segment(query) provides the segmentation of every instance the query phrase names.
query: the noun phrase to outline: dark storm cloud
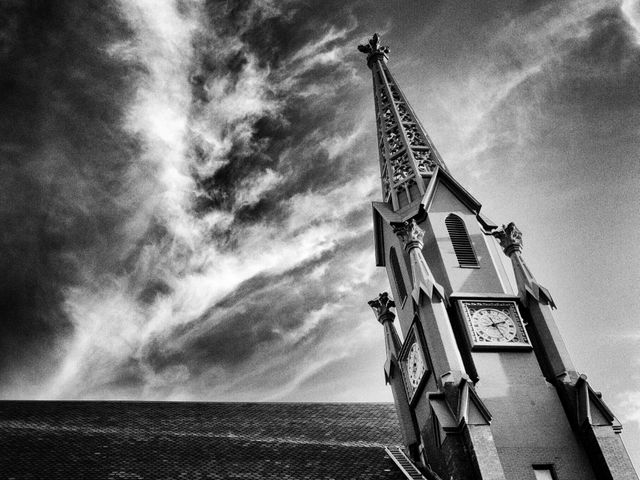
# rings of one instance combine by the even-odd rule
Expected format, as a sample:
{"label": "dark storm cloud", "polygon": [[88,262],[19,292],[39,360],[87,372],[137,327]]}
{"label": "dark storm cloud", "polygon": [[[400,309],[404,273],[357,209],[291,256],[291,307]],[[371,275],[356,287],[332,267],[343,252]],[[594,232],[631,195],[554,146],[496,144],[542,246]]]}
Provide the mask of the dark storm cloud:
{"label": "dark storm cloud", "polygon": [[113,269],[119,260],[121,218],[137,208],[137,204],[119,205],[115,200],[126,187],[119,183],[123,172],[137,151],[136,141],[118,128],[119,120],[131,94],[130,82],[137,70],[110,58],[102,50],[112,41],[129,38],[130,33],[113,8],[99,1],[79,4],[27,1],[23,2],[3,2],[0,8],[2,28],[0,55],[0,154],[2,158],[0,181],[0,214],[3,227],[0,292],[0,384],[7,388],[15,381],[37,384],[45,373],[54,368],[59,357],[59,340],[72,334],[71,325],[61,306],[66,288],[79,282],[80,263],[89,263],[97,270]]}

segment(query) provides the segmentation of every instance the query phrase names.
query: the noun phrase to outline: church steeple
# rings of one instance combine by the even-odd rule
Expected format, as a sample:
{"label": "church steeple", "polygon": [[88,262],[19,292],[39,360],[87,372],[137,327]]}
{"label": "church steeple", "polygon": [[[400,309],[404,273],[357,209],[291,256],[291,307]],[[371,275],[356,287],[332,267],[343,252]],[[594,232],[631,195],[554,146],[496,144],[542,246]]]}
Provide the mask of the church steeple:
{"label": "church steeple", "polygon": [[[563,480],[638,480],[620,437],[621,426],[603,400],[573,365],[552,313],[555,305],[549,291],[539,284],[522,257],[522,234],[513,223],[500,227],[480,214],[481,204],[452,177],[386,65],[389,51],[375,34],[359,51],[367,54],[367,64],[372,72],[381,176],[384,202],[373,202],[374,234],[377,265],[386,267],[394,300],[384,293],[370,303],[384,329],[387,358],[384,375],[392,390],[407,454],[424,472],[435,472],[441,478],[484,480],[558,479]],[[402,340],[394,328],[392,306],[396,309]],[[501,260],[503,253],[511,260],[512,273],[507,276],[508,265]],[[508,278],[515,278],[515,290]]]}
{"label": "church steeple", "polygon": [[379,36],[375,33],[366,45],[361,45],[357,48],[367,55],[367,64],[372,71],[377,128],[378,145],[383,195],[384,201],[390,203],[396,211],[407,205],[420,201],[426,190],[425,178],[429,178],[438,167],[446,169],[445,165],[397,83],[386,65],[388,58],[389,48],[380,44]]}

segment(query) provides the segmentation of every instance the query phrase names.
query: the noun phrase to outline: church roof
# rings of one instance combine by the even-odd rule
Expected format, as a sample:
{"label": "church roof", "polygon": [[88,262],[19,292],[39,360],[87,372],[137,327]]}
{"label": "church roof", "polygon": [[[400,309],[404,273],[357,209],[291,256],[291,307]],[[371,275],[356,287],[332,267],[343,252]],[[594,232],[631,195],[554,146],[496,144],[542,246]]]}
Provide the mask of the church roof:
{"label": "church roof", "polygon": [[0,477],[19,479],[35,478],[60,479],[225,479],[400,479],[404,477],[385,453],[384,446],[402,444],[393,404],[252,403],[134,402],[0,401]]}

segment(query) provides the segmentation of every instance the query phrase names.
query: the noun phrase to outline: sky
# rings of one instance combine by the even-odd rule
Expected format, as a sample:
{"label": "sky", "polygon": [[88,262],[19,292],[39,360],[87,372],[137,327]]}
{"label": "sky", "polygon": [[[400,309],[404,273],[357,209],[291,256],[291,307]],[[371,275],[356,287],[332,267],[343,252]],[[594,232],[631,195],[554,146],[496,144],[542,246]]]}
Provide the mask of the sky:
{"label": "sky", "polygon": [[623,437],[636,465],[640,468],[640,247],[638,243],[640,191],[640,3],[636,1],[501,1],[483,2],[404,0],[371,1],[151,0],[61,2],[5,0],[0,6],[0,268],[0,398],[249,401],[391,401],[382,370],[385,355],[382,330],[365,302],[389,287],[383,271],[375,267],[370,202],[381,199],[370,72],[356,47],[377,31],[390,49],[390,68],[455,178],[483,203],[483,213],[499,224],[514,221],[524,234],[524,256],[537,279],[551,291],[558,307],[555,316],[575,363],[624,424]]}

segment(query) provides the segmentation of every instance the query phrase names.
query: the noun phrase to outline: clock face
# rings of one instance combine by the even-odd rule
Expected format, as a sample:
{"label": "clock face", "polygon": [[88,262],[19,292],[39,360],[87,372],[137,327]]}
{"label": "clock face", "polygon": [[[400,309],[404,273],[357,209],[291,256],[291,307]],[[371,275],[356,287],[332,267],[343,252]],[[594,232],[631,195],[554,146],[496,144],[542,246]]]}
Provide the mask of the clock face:
{"label": "clock face", "polygon": [[407,358],[407,372],[409,381],[414,389],[417,388],[425,370],[425,366],[423,358],[418,345],[415,341],[409,351]]}
{"label": "clock face", "polygon": [[424,384],[430,373],[428,359],[424,350],[418,323],[415,320],[405,339],[398,358],[399,364],[406,393],[410,404],[416,400],[423,384]]}
{"label": "clock face", "polygon": [[525,326],[515,301],[465,300],[460,300],[458,304],[468,331],[472,349],[515,349],[530,350],[531,346]]}
{"label": "clock face", "polygon": [[515,337],[517,332],[515,323],[510,316],[501,311],[491,308],[483,308],[474,312],[472,316],[471,323],[473,329],[480,339],[486,342],[511,342]]}

